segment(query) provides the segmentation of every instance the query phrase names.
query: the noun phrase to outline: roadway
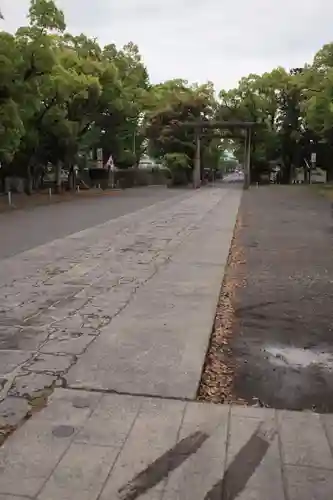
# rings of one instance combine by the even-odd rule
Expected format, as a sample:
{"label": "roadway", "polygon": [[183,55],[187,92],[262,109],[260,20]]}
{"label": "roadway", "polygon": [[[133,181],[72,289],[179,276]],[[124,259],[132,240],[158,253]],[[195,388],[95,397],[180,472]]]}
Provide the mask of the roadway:
{"label": "roadway", "polygon": [[144,188],[137,188],[114,193],[109,196],[104,196],[92,198],[79,198],[72,201],[42,206],[27,210],[18,210],[8,213],[0,214],[0,259],[4,259],[35,247],[69,235],[136,211],[159,202],[173,203],[173,199],[183,193],[190,194],[190,190],[177,189],[173,190],[155,186]]}

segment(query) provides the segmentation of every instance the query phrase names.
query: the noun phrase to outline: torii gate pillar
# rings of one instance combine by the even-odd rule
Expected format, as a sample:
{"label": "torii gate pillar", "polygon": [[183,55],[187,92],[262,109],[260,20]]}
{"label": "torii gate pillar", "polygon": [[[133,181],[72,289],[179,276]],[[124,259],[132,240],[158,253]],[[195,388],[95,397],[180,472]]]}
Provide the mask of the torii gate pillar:
{"label": "torii gate pillar", "polygon": [[251,163],[251,146],[252,132],[250,127],[246,131],[245,149],[244,168],[244,189],[249,189],[251,181],[251,169],[250,171]]}

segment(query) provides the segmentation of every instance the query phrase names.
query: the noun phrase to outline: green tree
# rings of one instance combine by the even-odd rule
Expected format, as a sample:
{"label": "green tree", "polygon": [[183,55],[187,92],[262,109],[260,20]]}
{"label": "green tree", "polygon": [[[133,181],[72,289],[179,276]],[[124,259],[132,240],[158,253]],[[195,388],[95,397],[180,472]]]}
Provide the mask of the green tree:
{"label": "green tree", "polygon": [[102,86],[99,115],[97,124],[102,132],[98,146],[102,147],[106,158],[112,155],[117,165],[121,167],[129,167],[138,162],[143,151],[142,146],[144,139],[142,135],[142,123],[149,91],[149,80],[147,71],[143,63],[137,46],[131,42],[118,51],[114,45],[109,45],[104,48],[102,55],[103,72],[100,78]]}
{"label": "green tree", "polygon": [[[259,126],[255,131],[252,143],[252,166],[259,176],[261,168],[267,170],[271,161],[281,161],[283,174],[281,178],[282,182],[291,182],[293,166],[299,155],[297,150],[301,135],[301,103],[302,95],[297,78],[300,72],[295,70],[288,73],[282,68],[277,68],[271,72],[260,75],[252,74],[240,81],[238,87],[227,92],[223,91],[220,94],[221,103],[217,114],[220,120],[234,120],[256,122]],[[244,154],[244,139],[236,139],[237,146],[235,153],[238,159],[242,161]]]}
{"label": "green tree", "polygon": [[311,146],[307,148],[307,155],[310,156],[310,151],[317,153],[317,163],[327,171],[327,181],[333,181],[333,89],[333,43],[326,45],[318,51],[314,58],[313,64],[307,68],[303,75],[302,83],[304,96],[302,108],[307,129],[307,133],[311,142]]}
{"label": "green tree", "polygon": [[[194,128],[183,127],[184,122],[208,121],[214,117],[215,105],[214,89],[211,83],[204,85],[190,85],[184,80],[172,80],[156,86],[152,90],[150,112],[147,127],[147,136],[149,140],[149,154],[158,159],[163,159],[170,155],[181,155],[176,158],[187,158],[189,163],[184,166],[185,174],[182,179],[189,179],[193,167],[196,147],[195,134]],[[212,155],[212,138],[207,137],[202,140],[202,158],[209,147]],[[185,162],[178,162],[179,168]]]}
{"label": "green tree", "polygon": [[29,12],[29,26],[20,28],[17,32],[15,38],[20,57],[17,67],[18,71],[16,101],[20,110],[20,115],[24,128],[24,133],[21,139],[19,147],[15,154],[13,161],[13,169],[26,175],[28,179],[28,192],[31,192],[34,176],[38,169],[39,143],[41,132],[44,126],[44,121],[47,115],[57,104],[58,94],[50,95],[47,90],[52,86],[53,72],[57,64],[56,53],[54,49],[54,36],[64,31],[65,27],[63,12],[59,11],[53,1],[39,0],[32,0]]}
{"label": "green tree", "polygon": [[84,34],[75,36],[65,32],[66,26],[63,12],[57,8],[53,0],[32,0],[29,12],[29,25],[19,29],[14,37],[6,33],[1,33],[0,64],[2,71],[0,77],[0,114],[3,118],[0,128],[0,161],[5,162],[9,171],[27,176],[30,192],[44,165],[50,161],[57,166],[57,184],[60,189],[60,170],[64,164],[71,173],[79,153],[103,147],[106,159],[111,153],[119,166],[129,166],[138,161],[144,145],[143,124],[149,91],[149,78],[137,46],[130,42],[119,51],[113,44],[101,49],[96,40],[87,38]]}
{"label": "green tree", "polygon": [[5,165],[9,164],[13,158],[20,145],[21,139],[24,134],[24,124],[22,120],[18,100],[20,96],[20,87],[19,83],[21,76],[20,67],[22,63],[22,58],[14,36],[1,31],[0,36],[0,162]]}

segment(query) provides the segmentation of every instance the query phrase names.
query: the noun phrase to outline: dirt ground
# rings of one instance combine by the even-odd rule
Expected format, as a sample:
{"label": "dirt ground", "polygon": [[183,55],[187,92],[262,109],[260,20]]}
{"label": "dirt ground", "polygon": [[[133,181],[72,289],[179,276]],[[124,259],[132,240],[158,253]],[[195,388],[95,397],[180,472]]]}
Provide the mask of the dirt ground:
{"label": "dirt ground", "polygon": [[226,275],[222,288],[215,326],[199,392],[199,399],[221,402],[228,401],[278,408],[298,410],[308,409],[320,412],[333,412],[333,223],[331,202],[312,188],[301,186],[263,186],[244,193]]}

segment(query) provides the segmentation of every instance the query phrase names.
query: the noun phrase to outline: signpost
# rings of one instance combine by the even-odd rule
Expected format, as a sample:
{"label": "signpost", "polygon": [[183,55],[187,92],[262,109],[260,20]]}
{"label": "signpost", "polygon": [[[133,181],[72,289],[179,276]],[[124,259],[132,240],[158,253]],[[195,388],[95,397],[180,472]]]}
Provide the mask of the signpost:
{"label": "signpost", "polygon": [[102,148],[98,148],[97,151],[97,167],[99,168],[103,168],[103,150]]}
{"label": "signpost", "polygon": [[111,173],[111,184],[112,190],[115,186],[114,177],[115,167],[112,155],[111,154],[106,164],[106,168],[110,169],[109,170],[109,173]]}
{"label": "signpost", "polygon": [[312,166],[315,166],[316,164],[316,160],[317,156],[315,152],[311,154],[311,162]]}
{"label": "signpost", "polygon": [[315,152],[314,151],[311,155],[311,166],[309,170],[309,184],[311,184],[311,176],[312,170],[315,170],[316,168],[316,162],[317,156]]}

